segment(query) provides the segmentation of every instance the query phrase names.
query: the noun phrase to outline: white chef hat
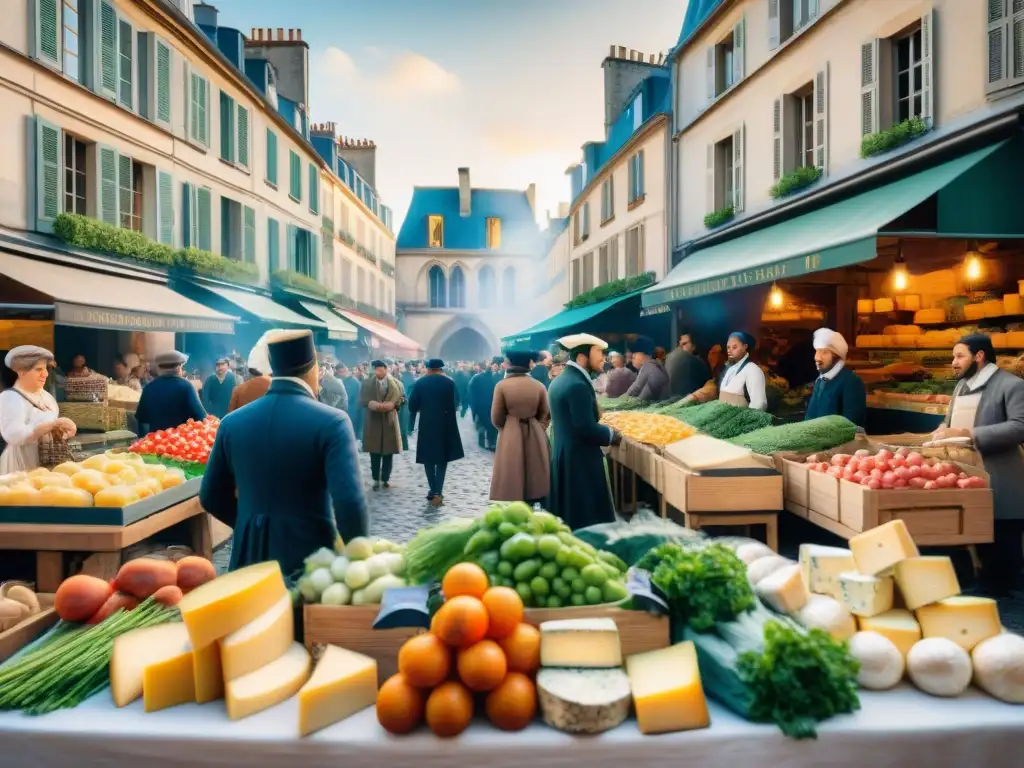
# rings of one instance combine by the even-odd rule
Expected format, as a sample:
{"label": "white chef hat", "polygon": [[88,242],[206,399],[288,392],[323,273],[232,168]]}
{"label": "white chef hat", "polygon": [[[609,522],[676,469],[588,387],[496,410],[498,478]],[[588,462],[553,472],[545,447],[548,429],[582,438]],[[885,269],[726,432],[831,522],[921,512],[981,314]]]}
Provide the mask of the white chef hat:
{"label": "white chef hat", "polygon": [[269,340],[273,335],[283,332],[279,330],[270,330],[263,334],[263,335],[249,353],[247,360],[247,367],[257,371],[261,374],[267,376],[271,374],[271,367],[269,353]]}
{"label": "white chef hat", "polygon": [[845,361],[849,350],[848,344],[841,334],[828,328],[820,328],[814,332],[813,341],[814,350],[827,350],[831,351]]}

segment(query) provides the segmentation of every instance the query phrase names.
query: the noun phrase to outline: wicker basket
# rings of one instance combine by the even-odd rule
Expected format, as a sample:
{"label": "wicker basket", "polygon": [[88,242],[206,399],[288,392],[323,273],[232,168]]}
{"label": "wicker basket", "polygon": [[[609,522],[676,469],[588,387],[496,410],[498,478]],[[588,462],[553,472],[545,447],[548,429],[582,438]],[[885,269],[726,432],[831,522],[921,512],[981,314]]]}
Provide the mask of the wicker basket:
{"label": "wicker basket", "polygon": [[100,376],[79,378],[69,377],[65,379],[64,388],[66,400],[72,402],[105,403],[108,398],[107,378]]}
{"label": "wicker basket", "polygon": [[60,415],[72,420],[80,431],[110,431],[107,426],[109,418],[108,411],[110,410],[103,402],[65,402],[59,404]]}
{"label": "wicker basket", "polygon": [[109,432],[121,430],[125,430],[128,428],[127,413],[126,409],[117,407],[106,407],[105,412],[105,427],[104,431]]}

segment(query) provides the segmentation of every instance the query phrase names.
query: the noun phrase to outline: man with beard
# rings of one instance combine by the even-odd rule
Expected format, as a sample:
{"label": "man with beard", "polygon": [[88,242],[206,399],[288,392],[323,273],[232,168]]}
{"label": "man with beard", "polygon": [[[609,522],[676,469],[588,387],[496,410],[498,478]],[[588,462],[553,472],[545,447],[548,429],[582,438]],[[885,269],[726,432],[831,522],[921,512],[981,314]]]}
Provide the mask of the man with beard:
{"label": "man with beard", "polygon": [[696,347],[691,333],[683,332],[679,337],[678,346],[667,355],[665,362],[665,370],[668,376],[670,384],[670,395],[686,397],[699,390],[712,378],[710,370],[707,365],[696,353]]}
{"label": "man with beard", "polygon": [[600,424],[596,393],[589,375],[595,365],[603,363],[606,342],[588,334],[576,334],[559,339],[559,343],[569,351],[569,359],[562,374],[554,379],[548,392],[552,426],[551,473],[549,503],[549,511],[562,518],[573,530],[594,524],[614,522],[615,514],[602,448],[621,442],[621,435],[609,427]]}
{"label": "man with beard", "polygon": [[805,414],[805,420],[839,414],[860,427],[865,427],[867,410],[865,388],[860,378],[844,365],[848,351],[848,344],[842,335],[828,328],[821,328],[814,332],[813,344],[815,349],[814,362],[819,374],[814,386]]}
{"label": "man with beard", "polygon": [[750,355],[757,342],[748,332],[736,331],[729,335],[726,350],[728,357],[728,364],[723,373],[718,389],[718,399],[733,405],[761,410],[767,410],[766,383],[764,373],[756,363],[751,359]]}
{"label": "man with beard", "polygon": [[994,542],[977,547],[981,563],[981,588],[986,594],[1004,596],[1021,587],[1024,552],[1021,545],[1024,531],[1024,456],[1021,446],[1024,441],[1024,380],[997,367],[995,352],[990,337],[981,333],[964,336],[953,348],[952,366],[958,382],[951,399],[943,424],[932,436],[934,440],[969,439],[983,461],[985,470],[989,475],[994,497]]}

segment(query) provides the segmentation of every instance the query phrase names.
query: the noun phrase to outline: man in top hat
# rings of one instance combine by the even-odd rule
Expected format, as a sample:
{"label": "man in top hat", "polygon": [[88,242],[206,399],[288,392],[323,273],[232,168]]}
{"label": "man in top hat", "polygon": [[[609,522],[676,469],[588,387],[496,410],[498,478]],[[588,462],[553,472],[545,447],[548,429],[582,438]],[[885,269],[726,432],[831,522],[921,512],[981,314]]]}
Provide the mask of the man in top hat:
{"label": "man in top hat", "polygon": [[364,409],[363,450],[370,453],[373,491],[389,488],[394,455],[402,452],[401,435],[398,412],[406,398],[400,381],[388,373],[389,365],[385,361],[377,360],[372,363],[374,374],[363,381],[360,390],[358,402],[360,408]]}
{"label": "man in top hat", "polygon": [[615,521],[615,512],[607,477],[605,458],[601,448],[619,443],[622,437],[614,430],[599,423],[600,418],[596,395],[590,377],[591,367],[603,360],[606,342],[588,334],[575,334],[558,340],[568,352],[569,359],[563,372],[552,381],[548,394],[552,426],[551,470],[549,510],[560,517],[573,529]]}
{"label": "man in top hat", "polygon": [[238,381],[234,373],[229,370],[230,360],[226,357],[220,357],[215,364],[215,372],[206,378],[202,390],[202,403],[209,414],[222,418],[228,413],[232,393]]}
{"label": "man in top hat", "polygon": [[457,421],[459,397],[456,385],[444,372],[444,362],[435,358],[426,362],[426,374],[416,381],[409,399],[410,426],[414,429],[419,418],[419,437],[416,442],[416,463],[423,465],[427,477],[428,487],[427,501],[437,508],[443,504],[443,489],[448,463],[464,458],[464,453]]}
{"label": "man in top hat", "polygon": [[655,348],[653,343],[649,338],[640,336],[636,339],[632,346],[634,364],[638,367],[639,372],[636,379],[626,392],[626,396],[636,397],[646,402],[653,402],[668,399],[670,395],[670,384],[668,375],[662,362],[654,358]]}
{"label": "man in top hat", "polygon": [[368,534],[368,519],[353,430],[347,414],[318,402],[318,369],[314,343],[311,331],[277,331],[269,337],[268,345],[272,382],[267,395],[228,415],[221,423],[200,490],[202,508],[234,529],[230,569],[276,559],[286,575],[301,569],[305,557],[320,547],[333,547],[339,534],[343,541]]}
{"label": "man in top hat", "polygon": [[841,415],[860,427],[865,427],[867,410],[865,389],[862,380],[844,365],[848,351],[848,344],[842,335],[828,328],[821,328],[814,332],[813,343],[815,351],[814,359],[819,375],[814,385],[805,414],[805,420],[831,415]]}
{"label": "man in top hat", "polygon": [[191,419],[198,421],[205,419],[207,415],[193,384],[184,378],[183,367],[188,360],[187,356],[177,351],[171,351],[157,354],[155,361],[158,377],[144,388],[136,410],[135,417],[142,434],[177,427]]}
{"label": "man in top hat", "polygon": [[250,378],[233,389],[227,412],[232,412],[265,395],[269,389],[271,384],[268,340],[274,331],[267,331],[261,338],[250,352],[246,363]]}

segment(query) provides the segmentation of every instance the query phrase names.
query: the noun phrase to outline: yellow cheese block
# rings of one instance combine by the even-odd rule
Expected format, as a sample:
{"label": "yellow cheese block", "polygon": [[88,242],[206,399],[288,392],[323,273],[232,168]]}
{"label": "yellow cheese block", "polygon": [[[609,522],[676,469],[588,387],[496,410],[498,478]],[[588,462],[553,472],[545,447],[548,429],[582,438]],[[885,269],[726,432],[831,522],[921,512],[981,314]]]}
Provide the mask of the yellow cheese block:
{"label": "yellow cheese block", "polygon": [[149,665],[143,671],[143,693],[144,711],[152,712],[195,701],[194,653],[188,640],[187,630],[180,623],[172,626],[181,627],[181,641],[180,652],[167,658]]}
{"label": "yellow cheese block", "polygon": [[1003,314],[1008,315],[1015,315],[1024,314],[1024,302],[1020,293],[1015,294],[1005,294],[1003,297]]}
{"label": "yellow cheese block", "polygon": [[626,668],[634,703],[639,730],[646,735],[709,727],[710,719],[699,671],[695,647],[690,640],[666,648],[630,656],[626,660]]}
{"label": "yellow cheese block", "polygon": [[1010,331],[1006,333],[1007,339],[1007,347],[1014,349],[1024,349],[1024,331]]}
{"label": "yellow cheese block", "polygon": [[905,294],[907,295],[897,296],[895,300],[897,309],[904,311],[916,311],[921,309],[921,296],[918,294]]}
{"label": "yellow cheese block", "polygon": [[260,669],[225,684],[225,696],[227,713],[230,719],[235,720],[257,713],[284,701],[297,693],[309,679],[311,667],[311,658],[301,643],[293,643],[281,657]]}
{"label": "yellow cheese block", "polygon": [[194,651],[194,675],[195,701],[201,704],[206,703],[222,698],[224,694],[224,679],[221,662],[221,651],[217,642],[213,642],[198,650]]}
{"label": "yellow cheese block", "polygon": [[942,323],[946,321],[946,317],[945,310],[941,308],[929,308],[916,311],[913,319],[915,324],[927,324]]}
{"label": "yellow cheese block", "polygon": [[229,681],[259,669],[280,657],[295,642],[293,612],[290,596],[285,594],[271,608],[243,627],[220,640],[220,652],[224,680]]}
{"label": "yellow cheese block", "polygon": [[597,668],[619,667],[623,664],[618,628],[614,620],[606,618],[590,619],[571,619],[541,622],[540,627],[540,664],[545,667]]}
{"label": "yellow cheese block", "polygon": [[854,558],[857,571],[866,575],[878,575],[905,558],[918,556],[919,552],[903,520],[897,519],[862,533],[849,540],[849,546]]}
{"label": "yellow cheese block", "polygon": [[333,645],[327,645],[311,677],[298,692],[300,736],[305,736],[344,719],[375,704],[378,688],[377,662],[373,658]]}
{"label": "yellow cheese block", "polygon": [[857,621],[861,631],[873,631],[885,637],[893,643],[905,658],[911,649],[922,637],[921,627],[911,612],[903,609],[895,609],[870,617],[858,617]]}
{"label": "yellow cheese block", "polygon": [[253,565],[228,573],[202,585],[183,597],[178,606],[194,647],[201,648],[238,630],[268,610],[284,596],[288,595],[278,562],[274,561]]}
{"label": "yellow cheese block", "polygon": [[877,313],[885,313],[894,311],[895,307],[893,300],[888,298],[880,298],[874,300],[874,311]]}
{"label": "yellow cheese block", "polygon": [[895,565],[895,578],[907,609],[914,610],[942,599],[960,594],[960,586],[951,559],[945,556],[910,557]]}
{"label": "yellow cheese block", "polygon": [[980,642],[1001,633],[1002,629],[996,600],[980,597],[954,596],[917,609],[916,614],[924,638],[939,637],[947,638],[969,652]]}
{"label": "yellow cheese block", "polygon": [[858,299],[857,301],[856,310],[858,314],[868,314],[873,312],[874,308],[874,301],[871,299]]}
{"label": "yellow cheese block", "polygon": [[[187,653],[191,659],[191,648],[186,627],[180,623],[172,623],[133,630],[117,637],[114,641],[110,664],[110,680],[112,695],[116,706],[123,707],[140,697],[143,693],[145,670],[152,665],[173,660]],[[192,672],[190,667],[187,675],[191,681]]]}

